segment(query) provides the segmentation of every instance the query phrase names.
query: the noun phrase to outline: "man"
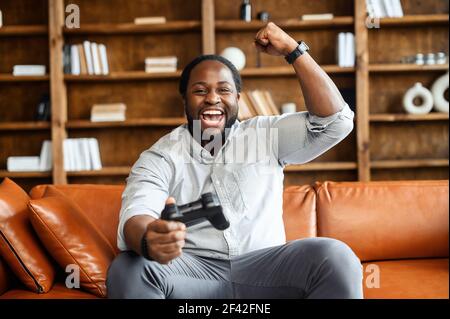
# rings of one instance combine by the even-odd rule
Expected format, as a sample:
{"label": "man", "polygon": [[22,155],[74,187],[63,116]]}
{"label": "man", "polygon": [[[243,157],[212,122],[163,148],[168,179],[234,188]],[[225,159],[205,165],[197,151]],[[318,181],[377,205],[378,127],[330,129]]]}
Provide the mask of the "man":
{"label": "man", "polygon": [[[241,86],[240,74],[228,60],[217,56],[201,56],[190,63],[183,72],[180,83],[180,92],[184,101],[188,124],[177,128],[143,153],[133,167],[124,192],[118,232],[118,247],[123,251],[113,262],[108,273],[107,287],[109,298],[362,298],[362,271],[360,262],[348,246],[337,240],[326,238],[315,238],[292,241],[286,244],[282,215],[283,169],[284,165],[305,163],[317,157],[344,139],[353,128],[353,113],[343,99],[333,82],[306,51],[307,46],[298,43],[275,24],[270,23],[256,34],[255,43],[257,49],[270,55],[283,56],[293,65],[302,89],[308,112],[269,117],[258,117],[239,123],[237,117]],[[213,192],[217,195],[231,226],[224,231],[217,230],[207,221],[187,229],[182,223],[158,219],[167,201],[184,204],[197,200],[205,192]],[[265,151],[262,157],[255,156],[255,151],[244,155],[244,160],[235,160],[256,144]],[[260,130],[255,134],[246,134],[251,129]]]}

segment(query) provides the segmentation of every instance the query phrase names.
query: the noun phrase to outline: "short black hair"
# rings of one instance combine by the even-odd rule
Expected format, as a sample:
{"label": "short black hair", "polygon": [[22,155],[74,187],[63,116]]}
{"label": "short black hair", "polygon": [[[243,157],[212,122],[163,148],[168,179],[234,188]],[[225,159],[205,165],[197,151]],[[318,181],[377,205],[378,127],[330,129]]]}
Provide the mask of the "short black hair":
{"label": "short black hair", "polygon": [[239,72],[233,64],[227,59],[219,55],[201,55],[196,58],[189,63],[184,69],[181,75],[179,86],[179,92],[182,96],[184,98],[186,94],[188,82],[190,77],[191,72],[195,66],[204,61],[208,60],[212,60],[220,62],[229,68],[232,73],[233,78],[237,91],[237,92],[241,92],[242,82],[241,77]]}

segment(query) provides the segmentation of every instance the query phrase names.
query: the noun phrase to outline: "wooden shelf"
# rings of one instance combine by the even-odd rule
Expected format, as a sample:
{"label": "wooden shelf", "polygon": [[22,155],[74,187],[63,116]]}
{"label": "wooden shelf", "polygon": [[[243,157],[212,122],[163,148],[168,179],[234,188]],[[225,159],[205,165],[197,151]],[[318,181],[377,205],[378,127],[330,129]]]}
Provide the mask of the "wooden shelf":
{"label": "wooden shelf", "polygon": [[104,168],[100,170],[80,171],[73,171],[67,172],[67,176],[72,177],[87,177],[108,176],[126,176],[130,173],[131,167],[127,166],[118,166],[116,167],[104,167]]}
{"label": "wooden shelf", "polygon": [[52,173],[50,171],[46,172],[10,172],[6,170],[0,170],[0,178],[8,177],[9,178],[50,178],[52,177]]}
{"label": "wooden shelf", "polygon": [[[401,18],[380,18],[380,27],[413,26],[422,26],[439,25],[443,25],[448,24],[449,20],[448,14],[434,14],[430,15],[415,15],[405,16]],[[373,30],[380,30],[378,29],[370,29]]]}
{"label": "wooden shelf", "polygon": [[21,130],[48,130],[52,127],[50,122],[40,121],[33,121],[35,122],[29,121],[31,122],[0,122],[0,131]]}
{"label": "wooden shelf", "polygon": [[437,65],[426,65],[420,66],[422,65],[408,64],[397,63],[393,64],[375,64],[369,65],[369,71],[374,73],[379,72],[385,73],[388,72],[408,72],[429,71],[445,71],[449,69],[449,64]]}
{"label": "wooden shelf", "polygon": [[191,31],[201,31],[201,21],[189,20],[187,21],[173,21],[160,24],[155,24],[137,25],[133,23],[111,24],[82,24],[80,28],[74,28],[72,29],[64,28],[64,34],[104,34],[108,35],[121,34],[137,34],[160,33],[170,32]]}
{"label": "wooden shelf", "polygon": [[[342,17],[336,17],[330,20],[325,20],[303,21],[299,19],[295,19],[275,20],[273,22],[283,29],[288,30],[293,30],[312,29],[334,27],[352,27],[354,23],[354,18],[350,16],[346,16]],[[215,23],[215,27],[216,31],[254,31],[264,27],[266,23],[256,20],[250,22],[246,22],[241,20],[217,20]]]}
{"label": "wooden shelf", "polygon": [[445,113],[430,113],[425,115],[403,114],[371,114],[369,118],[371,122],[393,122],[422,121],[449,121],[449,114]]}
{"label": "wooden shelf", "polygon": [[[240,72],[242,77],[263,77],[284,76],[295,76],[295,72],[293,68],[289,66],[278,66],[276,67],[248,68],[244,69]],[[336,65],[323,65],[322,68],[325,72],[329,74],[338,73],[354,73],[356,68],[346,68],[340,67]]]}
{"label": "wooden shelf", "polygon": [[380,160],[371,162],[371,168],[376,169],[383,169],[404,168],[410,168],[433,167],[449,167],[449,159],[414,159],[412,160]]}
{"label": "wooden shelf", "polygon": [[0,82],[36,82],[49,81],[50,78],[49,75],[39,76],[15,76],[11,74],[0,74]]}
{"label": "wooden shelf", "polygon": [[292,172],[313,171],[322,171],[345,170],[357,170],[357,162],[312,162],[314,163],[309,163],[301,165],[292,165],[288,166],[283,170],[286,172]]}
{"label": "wooden shelf", "polygon": [[46,35],[48,32],[48,27],[45,25],[8,25],[10,26],[6,26],[0,27],[0,37],[15,36],[25,36],[42,35]]}
{"label": "wooden shelf", "polygon": [[104,82],[113,81],[139,80],[148,80],[171,79],[178,79],[181,75],[181,71],[174,72],[158,73],[147,73],[143,71],[129,71],[125,72],[114,72],[108,75],[65,75],[64,79],[69,82],[81,82],[90,81],[99,82],[106,81]]}
{"label": "wooden shelf", "polygon": [[186,119],[183,117],[178,118],[158,118],[136,119],[129,119],[125,121],[121,122],[92,122],[88,120],[73,120],[67,122],[66,127],[70,129],[77,129],[100,128],[125,127],[165,126],[177,126],[185,123]]}

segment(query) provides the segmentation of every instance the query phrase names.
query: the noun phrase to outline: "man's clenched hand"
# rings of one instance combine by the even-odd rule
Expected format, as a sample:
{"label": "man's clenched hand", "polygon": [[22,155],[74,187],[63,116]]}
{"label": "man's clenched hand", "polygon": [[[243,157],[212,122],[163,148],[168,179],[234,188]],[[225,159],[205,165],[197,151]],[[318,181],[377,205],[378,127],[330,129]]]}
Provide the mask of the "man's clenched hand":
{"label": "man's clenched hand", "polygon": [[259,30],[255,37],[255,45],[258,50],[267,54],[275,56],[286,56],[294,50],[299,45],[296,41],[273,22],[269,22],[265,27]]}

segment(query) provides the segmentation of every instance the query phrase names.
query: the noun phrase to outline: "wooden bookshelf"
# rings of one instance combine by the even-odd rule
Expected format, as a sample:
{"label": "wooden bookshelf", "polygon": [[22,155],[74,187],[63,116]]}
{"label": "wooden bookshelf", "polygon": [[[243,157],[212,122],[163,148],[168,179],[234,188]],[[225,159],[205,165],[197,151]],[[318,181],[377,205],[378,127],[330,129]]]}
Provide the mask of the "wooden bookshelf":
{"label": "wooden bookshelf", "polygon": [[[298,19],[274,19],[272,21],[285,30],[289,31],[294,30],[313,30],[323,28],[348,27],[352,27],[354,23],[354,18],[351,16],[346,16],[344,17],[335,17],[330,20],[303,21]],[[255,20],[256,21],[246,22],[239,20],[230,20],[216,20],[215,24],[215,28],[218,32],[225,31],[257,31],[265,25],[263,22]]]}
{"label": "wooden bookshelf", "polygon": [[92,122],[88,120],[79,120],[69,121],[66,125],[67,128],[74,129],[98,128],[113,127],[119,128],[122,127],[141,127],[164,126],[178,126],[184,124],[187,120],[183,117],[178,118],[158,118],[136,119],[129,119],[125,121],[121,122]]}
{"label": "wooden bookshelf", "polygon": [[404,72],[417,72],[438,71],[445,71],[449,69],[449,64],[437,65],[426,65],[404,64],[393,63],[391,64],[374,64],[369,66],[369,71],[375,73]]}
{"label": "wooden bookshelf", "polygon": [[172,21],[167,23],[157,24],[137,25],[133,23],[109,24],[83,24],[83,26],[79,28],[71,28],[73,29],[64,28],[64,33],[67,34],[98,35],[105,34],[109,35],[126,34],[137,34],[162,33],[166,32],[170,33],[175,32],[201,31],[201,21]]}
{"label": "wooden bookshelf", "polygon": [[425,115],[405,114],[370,114],[370,122],[405,122],[426,121],[449,121],[449,114],[445,113],[430,113]]}
{"label": "wooden bookshelf", "polygon": [[15,25],[11,26],[4,26],[0,28],[0,37],[21,36],[40,35],[44,35],[48,34],[48,26],[44,25]]}
{"label": "wooden bookshelf", "polygon": [[[234,46],[241,48],[246,56],[246,66],[241,72],[244,83],[243,90],[269,90],[278,106],[287,102],[296,102],[299,111],[305,110],[304,100],[293,70],[282,58],[256,54],[252,44],[255,34],[264,24],[256,19],[249,23],[237,20],[241,0],[203,0],[179,1],[175,7],[165,0],[129,1],[125,7],[122,0],[95,1],[87,0],[33,0],[33,10],[22,10],[31,0],[3,0],[2,8],[5,24],[0,30],[0,56],[4,57],[0,66],[0,176],[15,178],[28,188],[40,183],[123,183],[139,154],[177,126],[185,123],[183,102],[178,93],[178,81],[185,65],[199,54],[219,54],[225,47]],[[404,114],[401,105],[402,96],[414,83],[421,82],[429,88],[437,78],[448,71],[449,64],[417,66],[398,63],[402,57],[431,52],[448,52],[448,0],[402,0],[405,18],[381,18],[379,29],[367,29],[365,1],[298,1],[252,0],[252,13],[268,10],[272,20],[295,38],[304,40],[311,48],[311,55],[332,78],[340,89],[350,89],[356,92],[354,131],[341,143],[310,163],[285,167],[285,184],[302,184],[326,180],[345,181],[393,179],[448,179],[448,114],[434,113],[423,115]],[[84,39],[107,45],[111,74],[104,76],[63,74],[63,44],[81,43]],[[64,172],[62,141],[66,138],[95,137],[99,140],[103,170]],[[39,155],[40,143],[51,138],[54,166],[52,172],[6,172],[6,157],[16,155]],[[353,68],[342,68],[336,65],[336,37],[339,32],[354,32],[356,41],[357,66]],[[92,104],[124,102],[127,106],[127,120],[123,122],[89,122]],[[144,73],[145,56],[177,55],[179,62],[177,73]],[[20,77],[11,76],[14,64],[45,64],[50,73],[44,76]],[[35,107],[43,94],[50,94],[52,103],[52,122],[38,122],[34,120]],[[81,24],[79,29],[65,28],[65,5],[74,3],[80,6]],[[167,23],[154,25],[134,25],[134,18],[143,16],[166,16]],[[298,18],[303,14],[333,12],[333,20],[303,21]]]}
{"label": "wooden bookshelf", "polygon": [[448,25],[449,21],[449,17],[448,14],[429,14],[427,15],[408,15],[401,18],[384,18],[380,19],[380,26],[383,27],[411,26],[418,27],[422,26],[439,25]]}

